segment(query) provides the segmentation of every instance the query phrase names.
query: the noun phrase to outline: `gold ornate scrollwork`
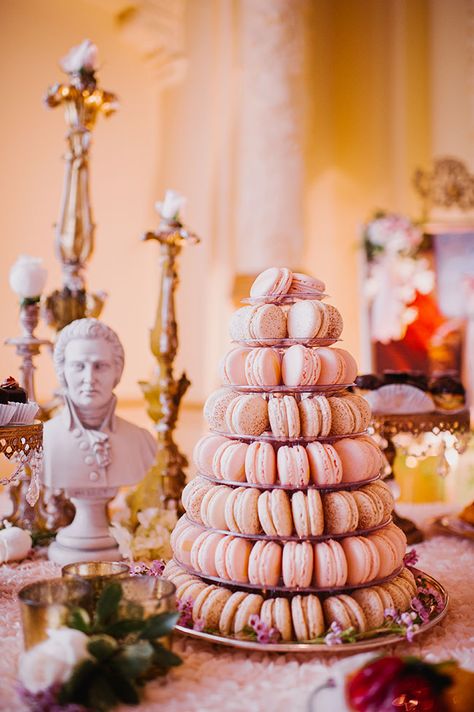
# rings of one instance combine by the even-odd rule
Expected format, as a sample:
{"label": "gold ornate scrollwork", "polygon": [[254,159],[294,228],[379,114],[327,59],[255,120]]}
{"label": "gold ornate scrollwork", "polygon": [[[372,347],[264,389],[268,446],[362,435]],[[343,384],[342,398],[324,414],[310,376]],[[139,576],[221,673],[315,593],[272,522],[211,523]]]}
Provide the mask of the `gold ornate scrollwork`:
{"label": "gold ornate scrollwork", "polygon": [[450,157],[435,159],[433,170],[428,172],[417,168],[414,177],[414,186],[424,202],[425,215],[428,215],[431,207],[450,208],[456,207],[463,211],[474,209],[474,175],[470,174],[465,164],[460,160]]}

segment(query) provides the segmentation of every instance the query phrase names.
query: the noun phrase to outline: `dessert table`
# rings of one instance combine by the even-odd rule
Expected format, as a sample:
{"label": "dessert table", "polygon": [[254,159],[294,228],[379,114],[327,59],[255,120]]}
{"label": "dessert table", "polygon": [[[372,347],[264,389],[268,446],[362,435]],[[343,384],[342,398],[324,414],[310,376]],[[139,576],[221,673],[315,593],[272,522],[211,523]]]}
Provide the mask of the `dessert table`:
{"label": "dessert table", "polygon": [[[165,680],[151,682],[147,687],[145,698],[140,707],[119,709],[137,709],[141,712],[213,712],[220,709],[226,712],[239,712],[243,709],[253,712],[267,712],[270,704],[272,712],[306,712],[311,691],[326,679],[328,666],[333,665],[343,657],[336,647],[326,655],[268,654],[238,652],[221,646],[215,646],[178,637],[174,649],[184,658],[184,664],[171,672]],[[472,613],[474,582],[474,545],[472,541],[432,532],[424,543],[416,545],[420,568],[433,575],[447,588],[451,599],[448,614],[439,625],[410,644],[396,645],[396,653],[422,655],[433,661],[454,658],[464,667],[474,671],[474,617]],[[18,564],[4,564],[0,566],[0,617],[2,634],[0,638],[0,712],[20,712],[24,709],[15,692],[16,664],[23,643],[15,591],[30,581],[58,575],[60,568],[36,554],[34,558]],[[398,506],[400,513],[411,518],[426,531],[430,518],[452,511],[452,506],[423,504]]]}

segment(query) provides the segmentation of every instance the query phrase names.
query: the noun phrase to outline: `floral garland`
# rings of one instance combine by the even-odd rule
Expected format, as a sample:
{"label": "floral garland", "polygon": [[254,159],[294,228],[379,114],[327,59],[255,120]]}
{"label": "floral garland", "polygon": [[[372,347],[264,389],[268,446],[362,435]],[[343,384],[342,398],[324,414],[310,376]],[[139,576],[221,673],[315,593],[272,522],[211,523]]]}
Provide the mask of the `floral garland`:
{"label": "floral garland", "polygon": [[371,309],[371,339],[384,343],[403,339],[407,326],[417,318],[417,308],[411,305],[417,293],[428,294],[434,288],[434,274],[422,253],[426,246],[422,231],[408,218],[402,215],[380,211],[362,228],[362,238],[368,264],[368,278],[365,283],[365,290]]}

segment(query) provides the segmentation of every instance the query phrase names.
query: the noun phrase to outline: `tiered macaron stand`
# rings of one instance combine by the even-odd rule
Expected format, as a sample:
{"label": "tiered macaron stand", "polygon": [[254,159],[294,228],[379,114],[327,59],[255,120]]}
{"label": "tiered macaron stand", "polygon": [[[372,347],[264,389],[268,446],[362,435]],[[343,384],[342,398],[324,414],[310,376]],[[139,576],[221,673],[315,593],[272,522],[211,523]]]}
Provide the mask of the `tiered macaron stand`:
{"label": "tiered macaron stand", "polygon": [[[284,597],[299,594],[314,594],[321,595],[347,593],[356,589],[389,582],[401,572],[402,566],[384,578],[357,585],[346,585],[336,588],[324,588],[313,586],[307,588],[287,587],[281,584],[269,588],[249,583],[234,582],[217,577],[206,575],[185,565],[175,557],[175,562],[183,569],[207,583],[223,586],[232,591],[246,591],[270,596],[274,593]],[[279,652],[333,653],[335,648],[319,642],[285,641],[265,644],[240,636],[227,636],[177,625],[176,630],[190,637],[210,642],[247,650]],[[317,489],[322,493],[341,490],[356,490],[380,478],[381,473],[363,481],[338,483],[331,486],[312,484],[297,486],[278,483],[270,484],[253,483],[218,479],[207,474],[198,473],[200,477],[218,486],[253,488],[261,490],[283,489],[290,493],[298,491],[306,492],[311,489]],[[233,531],[213,529],[195,521],[185,514],[190,524],[213,532],[254,541],[273,541],[281,543],[292,541],[311,543],[331,539],[339,540],[349,536],[363,536],[377,531],[391,522],[392,517],[374,527],[336,534],[324,534],[317,536],[272,536],[264,534],[244,534]],[[321,395],[330,396],[339,394],[353,384],[287,386],[254,386],[228,385],[229,389],[240,393],[259,394],[266,397],[272,394],[292,395],[298,400],[304,395]],[[248,443],[260,440],[271,443],[276,450],[283,445],[305,445],[314,441],[329,443],[344,438],[364,435],[368,432],[318,437],[280,438],[267,431],[258,437],[215,431],[218,435]],[[314,347],[330,346],[340,340],[327,338],[300,339],[287,338],[283,339],[245,339],[234,342],[245,347],[271,347],[282,351],[296,344]],[[394,634],[390,632],[366,638],[353,643],[345,643],[337,647],[339,652],[359,652],[395,643],[404,639],[403,635]],[[436,590],[443,602],[443,607],[418,629],[417,634],[425,632],[438,623],[446,615],[449,599],[448,594],[442,585],[426,573],[413,569],[414,577],[422,576],[425,581]],[[242,300],[247,303],[269,303],[286,304],[304,299],[315,299],[315,293],[305,295],[276,297],[269,296],[256,300]],[[321,294],[317,298],[328,296]]]}

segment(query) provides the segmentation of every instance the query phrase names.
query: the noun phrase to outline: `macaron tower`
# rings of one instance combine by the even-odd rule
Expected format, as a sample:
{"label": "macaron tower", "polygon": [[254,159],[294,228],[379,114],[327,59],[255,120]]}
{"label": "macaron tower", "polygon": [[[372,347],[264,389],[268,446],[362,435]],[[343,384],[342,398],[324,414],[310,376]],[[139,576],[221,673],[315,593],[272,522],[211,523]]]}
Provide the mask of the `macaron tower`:
{"label": "macaron tower", "polygon": [[346,390],[357,376],[357,365],[351,354],[337,345],[344,323],[337,308],[323,302],[325,286],[320,280],[282,268],[270,268],[257,276],[245,305],[232,315],[230,329],[233,347],[220,363],[221,388],[210,395],[203,409],[210,431],[196,443],[193,455],[198,474],[184,488],[182,499],[185,512],[171,536],[174,558],[165,567],[165,576],[176,583],[178,599],[192,603],[193,617],[207,630],[222,636],[244,636],[253,615],[279,632],[282,641],[307,641],[323,636],[334,623],[363,632],[382,625],[387,607],[406,611],[417,590],[413,574],[402,564],[407,542],[404,533],[391,522],[393,499],[389,487],[379,478],[384,463],[376,443],[365,433],[372,415],[365,399]]}

